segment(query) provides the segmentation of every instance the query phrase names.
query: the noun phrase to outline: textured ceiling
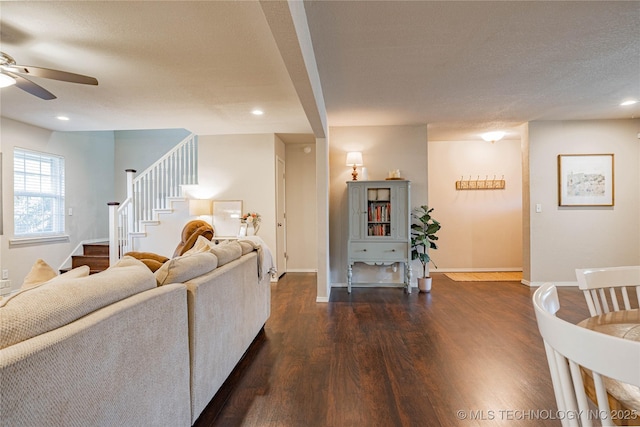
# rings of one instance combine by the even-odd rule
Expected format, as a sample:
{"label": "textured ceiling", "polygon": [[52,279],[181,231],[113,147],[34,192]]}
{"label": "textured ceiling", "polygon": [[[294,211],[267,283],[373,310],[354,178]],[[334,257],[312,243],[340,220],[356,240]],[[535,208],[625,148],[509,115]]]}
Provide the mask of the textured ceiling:
{"label": "textured ceiling", "polygon": [[473,135],[488,129],[505,128],[534,120],[621,118],[640,117],[640,104],[623,110],[618,104],[628,97],[640,98],[640,2],[485,2],[479,1],[461,2],[413,1],[354,2],[309,2],[306,7],[330,125],[430,123],[429,137],[460,131]]}
{"label": "textured ceiling", "polygon": [[[307,133],[311,130],[270,32],[259,3],[255,2],[124,2],[0,2],[2,49],[22,64],[54,68],[97,77],[100,86],[93,87],[33,78],[40,84],[58,96],[57,100],[43,101],[14,87],[1,89],[2,115],[47,128],[61,130],[104,130],[186,128],[199,134],[249,133],[272,132]],[[59,113],[72,117],[69,122],[62,123],[54,119]],[[255,108],[262,108],[266,113],[258,118],[250,113]]]}
{"label": "textured ceiling", "polygon": [[[429,124],[430,139],[470,139],[484,131],[500,128],[516,134],[520,125],[531,120],[607,119],[640,117],[640,104],[622,109],[618,104],[626,98],[640,98],[640,1],[562,2],[311,1],[305,5],[330,126]],[[4,2],[0,2],[1,49],[23,64],[55,68],[97,77],[101,85],[92,87],[40,79],[36,81],[59,97],[54,101],[43,101],[12,87],[0,90],[1,115],[54,130],[85,130],[185,128],[200,134],[275,132],[281,134],[310,134],[311,130],[270,31],[259,2],[211,1],[181,2]],[[249,113],[255,106],[264,109],[266,114],[257,118]],[[72,119],[63,123],[54,118],[63,113]]]}

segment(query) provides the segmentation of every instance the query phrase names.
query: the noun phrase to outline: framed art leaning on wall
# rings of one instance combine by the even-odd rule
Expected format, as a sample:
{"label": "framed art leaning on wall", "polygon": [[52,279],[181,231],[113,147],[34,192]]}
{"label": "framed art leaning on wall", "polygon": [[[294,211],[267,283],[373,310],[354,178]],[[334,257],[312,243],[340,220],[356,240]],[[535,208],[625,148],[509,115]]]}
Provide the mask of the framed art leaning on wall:
{"label": "framed art leaning on wall", "polygon": [[558,155],[558,184],[559,206],[614,206],[614,154],[571,154],[569,155]]}
{"label": "framed art leaning on wall", "polygon": [[221,237],[238,237],[241,223],[240,220],[242,213],[242,200],[213,200],[213,216],[212,220],[216,238]]}

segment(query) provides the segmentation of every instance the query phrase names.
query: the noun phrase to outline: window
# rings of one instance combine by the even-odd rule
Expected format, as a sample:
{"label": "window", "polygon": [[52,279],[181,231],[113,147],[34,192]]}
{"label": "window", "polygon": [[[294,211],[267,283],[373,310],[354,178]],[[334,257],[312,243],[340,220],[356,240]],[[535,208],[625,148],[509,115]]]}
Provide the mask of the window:
{"label": "window", "polygon": [[65,230],[64,219],[64,190],[65,186],[64,173],[64,158],[56,155],[41,153],[15,148],[14,153],[14,233],[16,237],[43,237],[63,234]]}

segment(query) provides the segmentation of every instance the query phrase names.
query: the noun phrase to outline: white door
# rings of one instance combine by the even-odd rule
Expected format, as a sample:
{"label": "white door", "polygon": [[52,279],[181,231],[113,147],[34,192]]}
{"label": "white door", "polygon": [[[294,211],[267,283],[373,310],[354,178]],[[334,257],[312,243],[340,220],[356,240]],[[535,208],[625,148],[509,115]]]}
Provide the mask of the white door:
{"label": "white door", "polygon": [[285,161],[279,157],[276,156],[277,166],[276,165],[277,183],[276,195],[277,205],[276,219],[277,223],[276,234],[276,265],[279,277],[286,273],[286,234],[285,191]]}

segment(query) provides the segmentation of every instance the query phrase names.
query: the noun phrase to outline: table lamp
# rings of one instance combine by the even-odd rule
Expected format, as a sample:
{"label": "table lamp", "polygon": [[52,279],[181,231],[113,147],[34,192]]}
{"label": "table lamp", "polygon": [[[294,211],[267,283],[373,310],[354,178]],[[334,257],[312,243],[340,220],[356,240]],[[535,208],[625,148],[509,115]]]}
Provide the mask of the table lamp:
{"label": "table lamp", "polygon": [[353,168],[352,174],[352,178],[355,182],[357,179],[358,173],[356,169],[358,165],[359,166],[363,166],[362,152],[347,152],[346,165],[348,166],[352,166]]}

